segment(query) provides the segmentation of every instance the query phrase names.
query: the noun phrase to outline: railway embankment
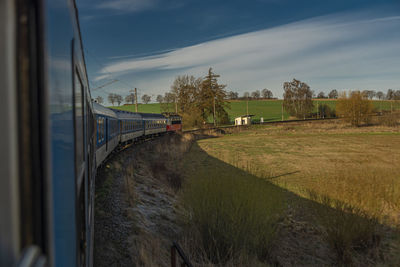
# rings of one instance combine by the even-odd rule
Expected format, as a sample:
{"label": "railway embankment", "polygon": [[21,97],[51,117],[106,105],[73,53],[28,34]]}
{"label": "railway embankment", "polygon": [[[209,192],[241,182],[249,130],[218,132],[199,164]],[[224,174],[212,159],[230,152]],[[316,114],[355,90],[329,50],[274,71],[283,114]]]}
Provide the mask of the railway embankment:
{"label": "railway embankment", "polygon": [[180,234],[181,228],[178,219],[182,208],[177,200],[177,195],[183,181],[180,171],[180,162],[191,145],[193,138],[193,134],[184,134],[182,135],[168,135],[134,145],[111,157],[99,171],[96,183],[95,243],[95,266],[168,266],[170,261],[170,245]]}

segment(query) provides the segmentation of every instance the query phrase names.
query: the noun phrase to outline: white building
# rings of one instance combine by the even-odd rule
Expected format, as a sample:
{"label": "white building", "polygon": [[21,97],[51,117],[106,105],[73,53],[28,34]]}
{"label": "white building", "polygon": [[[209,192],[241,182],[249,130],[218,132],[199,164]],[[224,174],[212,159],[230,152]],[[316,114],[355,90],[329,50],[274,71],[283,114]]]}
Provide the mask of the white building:
{"label": "white building", "polygon": [[242,115],[244,116],[236,117],[235,120],[235,126],[240,125],[251,125],[251,117],[255,115]]}

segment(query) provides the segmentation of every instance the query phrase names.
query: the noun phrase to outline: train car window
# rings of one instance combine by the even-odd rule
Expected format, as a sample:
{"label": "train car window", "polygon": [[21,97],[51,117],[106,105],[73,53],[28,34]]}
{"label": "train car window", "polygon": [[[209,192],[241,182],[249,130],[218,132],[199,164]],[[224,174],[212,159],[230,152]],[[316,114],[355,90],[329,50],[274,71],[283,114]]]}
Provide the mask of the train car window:
{"label": "train car window", "polygon": [[101,118],[101,142],[103,142],[104,138],[104,126],[105,126],[104,122],[104,118]]}
{"label": "train car window", "polygon": [[102,121],[101,117],[98,117],[98,135],[97,133],[98,137],[98,143],[101,143],[102,138],[101,134],[102,136]]}
{"label": "train car window", "polygon": [[105,116],[105,118],[103,118],[103,122],[104,132],[103,131],[104,140],[106,140],[108,131],[107,127],[108,129],[108,120]]}
{"label": "train car window", "polygon": [[100,138],[101,140],[100,136],[101,132],[100,127],[100,119],[101,118],[97,117],[97,143],[100,143]]}
{"label": "train car window", "polygon": [[75,159],[76,163],[77,171],[80,171],[81,165],[84,160],[84,144],[83,146],[84,138],[84,124],[83,119],[84,121],[83,98],[83,91],[84,87],[77,71],[75,71],[74,80],[75,85],[74,88],[74,95],[75,127]]}

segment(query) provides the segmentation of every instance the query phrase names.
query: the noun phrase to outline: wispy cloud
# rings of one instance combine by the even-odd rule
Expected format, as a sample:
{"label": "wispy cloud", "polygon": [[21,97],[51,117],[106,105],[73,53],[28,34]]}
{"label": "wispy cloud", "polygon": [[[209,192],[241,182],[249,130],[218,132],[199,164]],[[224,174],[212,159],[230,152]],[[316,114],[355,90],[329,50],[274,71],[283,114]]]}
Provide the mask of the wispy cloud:
{"label": "wispy cloud", "polygon": [[[217,71],[232,88],[259,88],[269,86],[280,86],[282,82],[295,76],[300,79],[310,80],[320,87],[327,86],[372,86],[395,81],[399,82],[400,56],[399,46],[400,40],[400,16],[366,18],[361,14],[351,15],[333,15],[306,20],[277,27],[224,38],[199,44],[152,56],[114,61],[100,70],[97,80],[108,74],[117,75],[131,74],[146,71],[154,74],[154,78],[150,82],[154,87],[167,88],[165,75],[159,79],[159,73],[165,71],[178,74],[189,73],[196,75],[202,75],[209,66],[214,67]],[[146,82],[139,78],[141,84]],[[173,74],[169,81],[174,78]]]}
{"label": "wispy cloud", "polygon": [[104,2],[103,2],[98,5],[97,8],[102,9],[109,9],[121,11],[137,12],[150,9],[155,7],[157,5],[158,1],[159,0],[109,0]]}
{"label": "wispy cloud", "polygon": [[106,79],[110,77],[112,75],[110,74],[104,74],[99,76],[98,76],[94,78],[94,81],[98,81]]}

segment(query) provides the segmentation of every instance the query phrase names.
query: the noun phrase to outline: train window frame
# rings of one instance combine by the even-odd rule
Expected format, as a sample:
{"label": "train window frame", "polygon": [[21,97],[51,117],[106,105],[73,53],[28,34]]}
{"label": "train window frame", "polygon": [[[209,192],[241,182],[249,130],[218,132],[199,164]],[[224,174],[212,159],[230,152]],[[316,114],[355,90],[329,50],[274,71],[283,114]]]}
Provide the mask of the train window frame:
{"label": "train window frame", "polygon": [[[81,76],[79,70],[77,66],[74,67],[73,94],[73,101],[74,133],[75,145],[74,149],[75,165],[76,175],[79,177],[85,168],[85,148],[84,144],[85,140],[84,141],[85,136],[84,121],[84,98],[85,96],[84,91],[84,87]],[[80,118],[78,118],[77,109],[77,103],[81,104],[80,105]],[[81,124],[79,129],[77,129],[77,125],[78,121]],[[77,99],[77,93],[80,93],[80,99]],[[79,154],[77,153],[79,149]]]}

